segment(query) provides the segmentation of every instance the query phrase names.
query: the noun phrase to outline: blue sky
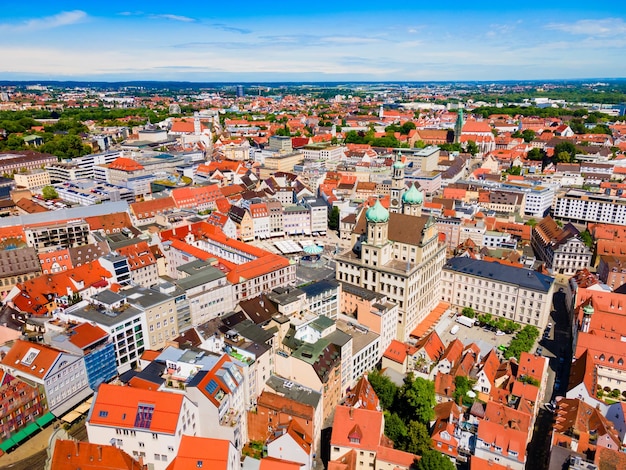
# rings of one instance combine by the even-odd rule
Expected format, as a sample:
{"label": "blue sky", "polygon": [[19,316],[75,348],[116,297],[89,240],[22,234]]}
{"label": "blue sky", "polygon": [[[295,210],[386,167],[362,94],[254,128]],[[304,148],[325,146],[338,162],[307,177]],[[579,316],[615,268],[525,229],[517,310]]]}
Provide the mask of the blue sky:
{"label": "blue sky", "polygon": [[24,79],[240,81],[455,80],[547,79],[601,77],[626,77],[626,4],[619,2],[547,2],[545,7],[519,2],[477,2],[441,1],[424,7],[424,2],[375,2],[346,0],[332,2],[164,1],[139,2],[111,0],[97,3],[68,1],[55,2],[35,0],[26,3],[12,2],[4,5],[0,17],[0,79]]}

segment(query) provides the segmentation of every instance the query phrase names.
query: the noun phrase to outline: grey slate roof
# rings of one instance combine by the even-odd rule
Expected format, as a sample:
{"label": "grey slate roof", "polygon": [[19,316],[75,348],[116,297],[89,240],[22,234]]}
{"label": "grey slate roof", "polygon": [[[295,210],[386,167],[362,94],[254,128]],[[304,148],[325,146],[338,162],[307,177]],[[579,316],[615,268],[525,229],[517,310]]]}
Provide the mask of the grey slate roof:
{"label": "grey slate roof", "polygon": [[450,259],[442,268],[465,274],[517,285],[524,288],[542,292],[548,292],[555,279],[535,271],[502,264],[495,262],[491,262],[464,257],[457,257]]}

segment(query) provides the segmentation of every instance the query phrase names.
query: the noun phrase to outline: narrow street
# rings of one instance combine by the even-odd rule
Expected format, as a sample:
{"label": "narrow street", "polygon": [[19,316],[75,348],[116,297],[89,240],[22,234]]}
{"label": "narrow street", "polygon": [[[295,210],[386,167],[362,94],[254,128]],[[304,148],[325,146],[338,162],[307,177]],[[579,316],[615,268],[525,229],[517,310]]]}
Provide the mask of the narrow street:
{"label": "narrow street", "polygon": [[[567,389],[572,355],[572,340],[569,316],[565,306],[565,294],[559,291],[560,285],[556,283],[553,304],[552,321],[554,325],[550,336],[539,341],[545,356],[550,358],[548,383],[547,381],[546,402],[564,394]],[[535,424],[533,436],[528,448],[526,468],[534,470],[543,470],[548,468],[551,432],[554,417],[553,413],[546,410],[542,403]],[[554,385],[557,380],[561,383],[559,390],[554,390]]]}

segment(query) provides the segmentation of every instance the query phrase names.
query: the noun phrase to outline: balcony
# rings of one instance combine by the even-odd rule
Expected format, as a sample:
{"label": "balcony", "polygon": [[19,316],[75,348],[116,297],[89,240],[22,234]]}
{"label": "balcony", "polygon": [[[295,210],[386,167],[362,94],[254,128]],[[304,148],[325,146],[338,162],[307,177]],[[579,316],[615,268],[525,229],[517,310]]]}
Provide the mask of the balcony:
{"label": "balcony", "polygon": [[230,408],[221,418],[219,422],[220,426],[231,427],[235,427],[240,421],[240,414],[236,409]]}

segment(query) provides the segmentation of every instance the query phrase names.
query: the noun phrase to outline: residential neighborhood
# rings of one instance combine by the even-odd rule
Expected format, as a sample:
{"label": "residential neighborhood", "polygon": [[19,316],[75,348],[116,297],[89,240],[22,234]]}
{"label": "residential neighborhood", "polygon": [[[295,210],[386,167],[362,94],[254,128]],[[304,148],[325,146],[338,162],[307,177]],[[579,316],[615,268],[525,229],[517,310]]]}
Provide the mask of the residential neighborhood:
{"label": "residential neighborhood", "polygon": [[[166,88],[147,91],[0,84],[0,371],[2,395],[0,466],[19,465],[52,469],[68,468],[305,470],[412,469],[626,469],[626,378],[623,319],[626,313],[626,131],[623,101],[609,106],[536,96],[518,103],[518,93],[536,94],[535,87],[502,84],[497,103],[467,97],[452,85],[421,86],[361,86],[328,95],[294,87],[254,91],[243,86],[173,93]],[[486,86],[477,84],[471,93],[488,100]],[[74,150],[62,144],[72,137]]]}

